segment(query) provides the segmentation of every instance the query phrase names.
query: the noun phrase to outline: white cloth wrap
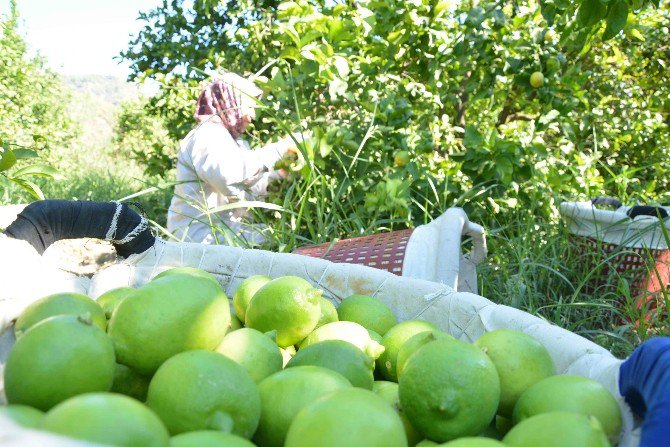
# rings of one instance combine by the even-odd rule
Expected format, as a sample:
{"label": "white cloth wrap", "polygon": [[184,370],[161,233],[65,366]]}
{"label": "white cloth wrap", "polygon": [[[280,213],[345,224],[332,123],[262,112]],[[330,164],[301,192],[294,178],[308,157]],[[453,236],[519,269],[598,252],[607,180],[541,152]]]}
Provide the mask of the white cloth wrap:
{"label": "white cloth wrap", "polygon": [[[232,247],[157,241],[153,248],[102,270],[91,279],[88,295],[96,298],[106,291],[119,286],[140,286],[162,271],[179,266],[199,267],[215,275],[230,297],[241,281],[252,275],[265,274],[274,277],[289,275],[300,276],[325,291],[324,295],[336,305],[344,298],[355,293],[371,295],[390,306],[400,321],[419,318],[432,322],[459,339],[470,342],[489,331],[502,328],[517,329],[534,336],[546,346],[555,362],[558,373],[582,375],[601,382],[617,397],[623,414],[624,429],[619,446],[634,447],[639,444],[639,429],[634,428],[634,420],[628,407],[618,393],[618,372],[621,361],[603,348],[577,335],[516,309],[496,304],[478,295],[454,291],[451,287],[433,282],[397,276],[384,271],[358,265],[336,264],[320,259],[290,254],[280,254],[258,250],[246,250]],[[3,296],[4,301],[21,301],[12,307],[19,308],[37,298],[24,295],[14,297]],[[0,343],[0,359],[5,359],[10,342]],[[29,430],[15,428],[7,435],[26,436]],[[7,319],[3,319],[0,331],[10,329]],[[2,283],[13,280],[0,272]],[[47,273],[40,271],[33,274],[38,277]],[[37,281],[26,282],[27,289]],[[62,445],[41,443],[46,446]],[[7,339],[6,333],[0,340]]]}

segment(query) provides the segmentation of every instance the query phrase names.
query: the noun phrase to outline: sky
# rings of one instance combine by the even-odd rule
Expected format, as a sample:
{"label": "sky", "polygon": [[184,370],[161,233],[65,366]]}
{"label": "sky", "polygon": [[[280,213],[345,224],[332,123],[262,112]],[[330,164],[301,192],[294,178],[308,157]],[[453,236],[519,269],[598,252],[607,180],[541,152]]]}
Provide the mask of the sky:
{"label": "sky", "polygon": [[[140,11],[146,11],[160,5],[163,0],[17,0],[22,33],[33,51],[37,51],[48,60],[49,67],[64,75],[85,75],[89,74],[108,75],[125,78],[131,73],[127,64],[121,64],[113,58],[127,48],[132,35],[136,35],[144,23],[136,20]],[[0,14],[5,15],[9,12],[10,0],[0,0]]]}

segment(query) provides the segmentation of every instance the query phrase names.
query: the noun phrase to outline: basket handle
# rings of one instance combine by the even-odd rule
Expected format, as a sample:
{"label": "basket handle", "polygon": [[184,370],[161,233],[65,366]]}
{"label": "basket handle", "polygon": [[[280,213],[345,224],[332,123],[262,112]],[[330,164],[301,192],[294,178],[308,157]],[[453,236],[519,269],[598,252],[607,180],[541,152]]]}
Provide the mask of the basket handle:
{"label": "basket handle", "polygon": [[464,227],[463,231],[463,235],[471,237],[473,245],[468,257],[472,263],[476,265],[486,259],[488,252],[485,231],[482,226],[468,221]]}
{"label": "basket handle", "polygon": [[632,207],[627,211],[627,215],[632,219],[638,216],[650,216],[657,217],[661,219],[664,219],[668,217],[668,213],[666,209],[662,207],[658,206],[646,206],[638,205]]}
{"label": "basket handle", "polygon": [[591,199],[591,202],[594,207],[602,206],[607,207],[619,208],[623,205],[622,202],[615,198],[603,196],[599,196]]}

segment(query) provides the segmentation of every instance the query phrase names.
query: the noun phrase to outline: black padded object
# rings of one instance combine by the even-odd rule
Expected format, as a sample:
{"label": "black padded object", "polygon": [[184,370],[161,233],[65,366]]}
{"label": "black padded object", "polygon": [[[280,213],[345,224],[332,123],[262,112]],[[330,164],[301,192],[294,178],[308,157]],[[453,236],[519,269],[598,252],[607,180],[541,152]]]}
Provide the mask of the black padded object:
{"label": "black padded object", "polygon": [[627,214],[632,220],[636,217],[641,215],[658,217],[664,219],[668,217],[668,213],[665,209],[661,207],[651,206],[645,206],[640,205],[634,206],[628,210]]}
{"label": "black padded object", "polygon": [[[5,234],[13,238],[27,241],[41,254],[53,243],[61,239],[95,238],[105,240],[117,208],[117,202],[92,202],[57,200],[44,200],[32,203],[25,208],[17,217],[15,221],[7,227]],[[118,255],[124,257],[145,251],[154,245],[155,239],[148,227],[126,243],[121,244],[111,241]],[[127,205],[123,203],[117,222],[117,230],[113,237],[114,241],[120,241],[137,227],[141,221],[141,216]]]}

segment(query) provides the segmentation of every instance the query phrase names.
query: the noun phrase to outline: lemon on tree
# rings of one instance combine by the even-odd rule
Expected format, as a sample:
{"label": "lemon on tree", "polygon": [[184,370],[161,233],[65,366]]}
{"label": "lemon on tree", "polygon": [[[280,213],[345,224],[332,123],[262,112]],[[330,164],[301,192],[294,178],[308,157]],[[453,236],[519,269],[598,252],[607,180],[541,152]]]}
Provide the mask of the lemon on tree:
{"label": "lemon on tree", "polygon": [[174,436],[170,441],[170,447],[255,447],[253,443],[244,438],[227,433],[215,431],[194,431]]}
{"label": "lemon on tree", "polygon": [[500,379],[501,389],[501,394],[498,414],[510,418],[516,403],[520,396],[529,388],[540,381],[555,374],[555,367],[548,351],[538,340],[522,332],[514,330],[501,329],[485,333],[475,341],[475,345],[481,349],[491,360],[496,368]]}
{"label": "lemon on tree", "polygon": [[513,427],[503,438],[503,443],[508,447],[535,447],[539,446],[546,447],[611,447],[607,437],[600,423],[596,418],[577,413],[563,412],[552,412],[536,415],[526,419]]}
{"label": "lemon on tree", "polygon": [[444,339],[430,342],[419,349],[408,361],[399,381],[399,397],[404,412],[414,427],[425,437],[434,441],[445,442],[461,437],[478,435],[489,425],[495,415],[499,404],[500,390],[499,378],[495,367],[486,355],[476,346],[455,340]]}
{"label": "lemon on tree", "polygon": [[514,408],[513,421],[516,424],[528,418],[542,413],[562,411],[579,413],[595,417],[601,424],[610,441],[615,442],[619,437],[622,425],[621,412],[616,400],[612,395],[602,384],[589,378],[572,375],[557,375],[542,380],[523,393]]}
{"label": "lemon on tree", "polygon": [[349,321],[358,323],[367,329],[374,331],[383,336],[389,329],[397,324],[397,320],[391,309],[384,303],[372,297],[365,295],[353,295],[346,298],[342,301],[337,309],[337,314],[340,321]]}
{"label": "lemon on tree", "polygon": [[308,282],[300,277],[290,276],[284,276],[273,280],[262,286],[254,295],[246,311],[245,325],[263,332],[276,330],[277,336],[277,344],[283,348],[294,345],[306,337],[315,327],[320,318],[321,310],[319,299],[323,292],[315,288]]}
{"label": "lemon on tree", "polygon": [[287,432],[297,414],[303,409],[312,403],[338,390],[351,388],[351,384],[340,374],[328,369],[316,366],[295,366],[281,371],[263,380],[259,385],[261,400],[261,415],[259,425],[254,437],[256,443],[265,447],[284,447]]}
{"label": "lemon on tree", "polygon": [[112,384],[115,366],[113,345],[106,333],[88,320],[70,315],[62,315],[49,318],[32,327],[18,340],[9,353],[4,372],[4,385],[7,401],[11,404],[24,404],[46,411],[67,398],[84,393],[98,391],[108,391]]}
{"label": "lemon on tree", "polygon": [[202,430],[215,430],[229,432],[249,439],[257,427],[260,415],[260,398],[258,388],[244,368],[220,353],[199,350],[180,353],[167,360],[156,372],[150,383],[146,403],[162,420],[172,435],[189,431]]}
{"label": "lemon on tree", "polygon": [[374,360],[352,344],[341,340],[326,340],[309,346],[299,350],[286,365],[286,367],[304,366],[308,365],[317,366],[329,369],[341,374],[354,386],[368,389],[372,389],[374,380],[373,374],[374,366]]}
{"label": "lemon on tree", "polygon": [[407,151],[401,150],[403,151],[398,151],[394,156],[394,162],[395,166],[400,167],[402,167],[406,165],[410,162],[411,158],[409,152]]}
{"label": "lemon on tree", "polygon": [[536,71],[531,74],[530,79],[530,85],[534,88],[541,88],[544,83],[544,76],[542,72]]}
{"label": "lemon on tree", "polygon": [[397,382],[398,378],[396,369],[398,352],[405,342],[414,335],[422,332],[433,331],[439,331],[439,329],[435,324],[420,320],[412,320],[400,323],[390,329],[382,338],[381,345],[385,348],[381,355],[376,359],[376,369],[384,379]]}
{"label": "lemon on tree", "polygon": [[216,349],[216,351],[235,361],[245,369],[257,384],[266,377],[282,369],[283,364],[282,353],[274,340],[275,332],[264,334],[254,329],[248,328],[241,328],[225,336],[222,342]]}
{"label": "lemon on tree", "polygon": [[232,301],[235,315],[240,321],[244,322],[246,317],[246,311],[251,300],[256,292],[264,285],[271,281],[271,277],[264,275],[254,275],[243,280],[234,292]]}
{"label": "lemon on tree", "polygon": [[381,397],[397,412],[401,419],[408,443],[408,447],[413,447],[424,438],[413,426],[402,410],[399,398],[399,388],[398,383],[386,381],[374,381],[373,392],[374,392]]}
{"label": "lemon on tree", "polygon": [[350,343],[362,351],[373,359],[377,359],[384,350],[380,344],[372,339],[369,332],[360,324],[348,321],[339,321],[330,323],[318,328],[308,335],[299,345],[299,349],[303,349],[311,345],[328,340],[341,340]]}
{"label": "lemon on tree", "polygon": [[35,408],[25,405],[7,405],[3,406],[0,406],[0,416],[4,416],[21,426],[29,428],[39,428],[42,422],[44,416],[43,412]]}
{"label": "lemon on tree", "polygon": [[286,437],[285,447],[336,447],[355,446],[378,447],[406,447],[408,444],[400,417],[386,401],[371,391],[359,388],[352,388],[337,391],[311,404],[298,413],[290,427]]}
{"label": "lemon on tree", "polygon": [[50,410],[44,418],[42,425],[43,430],[74,438],[101,444],[117,446],[169,447],[169,434],[164,425],[156,414],[136,400],[122,395],[110,393],[89,393],[70,398]]}
{"label": "lemon on tree", "polygon": [[213,350],[220,344],[230,324],[230,311],[228,301],[219,283],[207,272],[197,273],[168,271],[161,274],[122,301],[116,309],[109,323],[108,332],[113,340],[118,362],[126,365],[142,374],[151,374],[167,359],[180,352],[200,349]]}
{"label": "lemon on tree", "polygon": [[106,329],[107,323],[104,311],[95,301],[85,295],[77,293],[57,293],[40,299],[32,303],[24,310],[15,323],[14,329],[16,337],[20,338],[28,329],[41,321],[53,316],[62,315],[84,316],[103,330]]}

